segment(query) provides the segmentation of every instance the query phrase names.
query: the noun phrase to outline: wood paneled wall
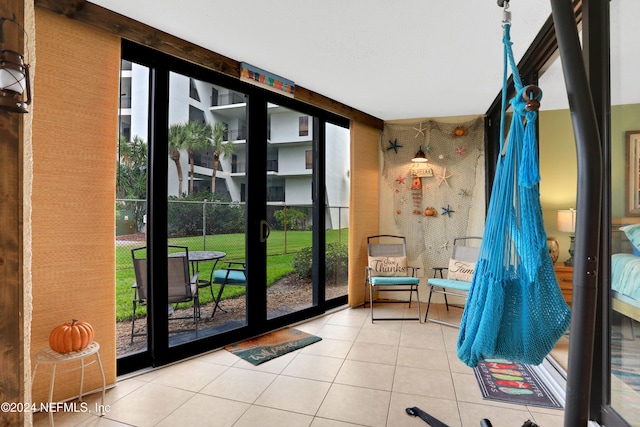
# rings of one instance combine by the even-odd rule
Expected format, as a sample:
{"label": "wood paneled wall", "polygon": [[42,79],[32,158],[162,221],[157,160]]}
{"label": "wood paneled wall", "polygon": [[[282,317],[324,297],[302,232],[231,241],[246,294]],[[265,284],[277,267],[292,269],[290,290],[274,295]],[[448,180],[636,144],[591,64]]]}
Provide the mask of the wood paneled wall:
{"label": "wood paneled wall", "polygon": [[[101,344],[101,354],[108,383],[114,383],[116,378],[115,331],[115,258],[114,250],[115,220],[115,177],[119,90],[120,39],[116,36],[95,30],[81,23],[45,10],[36,9],[37,65],[35,72],[33,123],[32,261],[33,307],[31,338],[31,355],[47,346],[50,331],[59,324],[76,319],[91,323],[96,331],[94,339]],[[55,401],[78,395],[79,370],[56,376]],[[45,401],[49,378],[47,368],[42,367],[34,380],[34,402]],[[85,390],[97,389],[101,383],[98,370],[92,366],[85,371]]]}
{"label": "wood paneled wall", "polygon": [[[23,141],[22,134],[23,114],[0,111],[0,350],[0,402],[21,402],[25,400],[23,351],[24,343],[23,320],[23,297],[24,293],[22,273],[22,178]],[[10,0],[0,4],[0,18],[14,18],[17,24],[5,21],[2,27],[3,38],[0,44],[0,48],[23,52],[23,35],[20,29],[24,20],[24,5],[22,0]],[[0,411],[0,426],[15,426],[22,425],[24,421],[24,413]]]}

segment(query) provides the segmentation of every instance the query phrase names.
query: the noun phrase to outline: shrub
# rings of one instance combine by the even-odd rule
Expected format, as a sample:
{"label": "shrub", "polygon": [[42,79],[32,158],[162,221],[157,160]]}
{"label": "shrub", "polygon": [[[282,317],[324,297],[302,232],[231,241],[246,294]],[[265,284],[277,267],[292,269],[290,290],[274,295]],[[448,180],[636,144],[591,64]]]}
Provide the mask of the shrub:
{"label": "shrub", "polygon": [[200,235],[203,231],[203,208],[202,203],[192,203],[196,202],[207,202],[204,214],[206,221],[206,234],[223,234],[244,232],[245,220],[245,206],[237,203],[231,203],[220,195],[207,192],[199,192],[180,199],[173,196],[169,198],[168,211],[168,231],[170,237],[179,237]]}
{"label": "shrub", "polygon": [[[306,211],[301,209],[293,208],[286,208],[284,209],[275,211],[273,215],[277,223],[277,228],[284,230],[286,225],[286,229],[294,231],[295,230],[300,231],[308,229],[307,223],[308,215]],[[284,223],[286,218],[286,224]]]}
{"label": "shrub", "polygon": [[[339,278],[345,277],[348,271],[348,250],[347,245],[339,243],[328,243],[325,255],[325,263],[326,267],[325,278],[327,283],[331,283],[335,281]],[[312,278],[313,256],[311,247],[306,247],[297,252],[293,257],[291,263],[296,274],[302,278]]]}
{"label": "shrub", "polygon": [[291,262],[293,268],[295,272],[299,277],[304,278],[311,278],[312,274],[313,259],[312,252],[312,247],[306,247],[301,249],[296,253],[294,255]]}

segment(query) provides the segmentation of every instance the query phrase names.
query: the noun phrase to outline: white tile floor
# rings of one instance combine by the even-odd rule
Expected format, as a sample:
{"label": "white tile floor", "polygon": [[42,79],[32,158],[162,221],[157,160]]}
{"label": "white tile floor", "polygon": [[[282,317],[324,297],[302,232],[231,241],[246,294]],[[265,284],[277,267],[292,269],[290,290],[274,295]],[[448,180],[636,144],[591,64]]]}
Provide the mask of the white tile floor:
{"label": "white tile floor", "polygon": [[[472,370],[457,359],[455,350],[458,330],[450,327],[414,321],[391,321],[371,323],[368,308],[342,310],[296,326],[299,329],[322,337],[322,341],[255,367],[222,349],[170,366],[120,380],[107,394],[108,413],[101,417],[88,414],[58,413],[53,416],[57,426],[189,426],[280,427],[307,426],[316,427],[339,426],[427,426],[424,422],[405,413],[407,407],[417,406],[450,426],[479,427],[481,418],[489,418],[494,427],[519,427],[529,419],[544,427],[563,426],[563,411],[501,403],[482,399]],[[409,313],[405,304],[384,304],[379,311],[389,311],[393,317],[414,316],[415,304]],[[47,414],[39,413],[34,416],[34,426],[48,425]],[[89,407],[99,400],[99,394],[88,397]],[[437,306],[441,316],[445,315],[444,307]]]}

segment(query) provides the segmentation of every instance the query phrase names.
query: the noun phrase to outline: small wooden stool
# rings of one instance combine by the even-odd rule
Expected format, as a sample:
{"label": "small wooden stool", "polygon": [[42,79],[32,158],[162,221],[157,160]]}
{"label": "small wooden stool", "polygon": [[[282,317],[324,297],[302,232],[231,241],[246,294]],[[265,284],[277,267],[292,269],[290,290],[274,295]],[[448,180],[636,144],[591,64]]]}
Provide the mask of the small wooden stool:
{"label": "small wooden stool", "polygon": [[[56,365],[80,360],[81,366],[78,368],[81,370],[79,400],[82,401],[83,393],[84,371],[84,367],[97,362],[101,374],[102,380],[101,415],[103,411],[104,406],[106,383],[104,372],[99,353],[100,345],[94,341],[85,348],[81,350],[68,353],[59,353],[48,347],[40,351],[35,355],[32,382],[35,378],[37,368],[39,364],[43,364],[52,365],[50,383],[48,404],[52,404],[56,369]],[[85,364],[84,358],[95,354],[95,360]],[[50,425],[53,426],[53,411],[49,410],[49,415]],[[79,369],[77,368],[67,370],[69,371]]]}

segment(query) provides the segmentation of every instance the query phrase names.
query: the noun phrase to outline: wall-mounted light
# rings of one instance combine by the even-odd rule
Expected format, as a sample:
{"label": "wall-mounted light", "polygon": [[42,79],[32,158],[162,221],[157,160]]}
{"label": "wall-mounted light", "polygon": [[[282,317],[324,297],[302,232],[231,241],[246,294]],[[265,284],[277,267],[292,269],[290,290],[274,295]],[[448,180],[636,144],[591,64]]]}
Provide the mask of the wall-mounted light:
{"label": "wall-mounted light", "polygon": [[572,208],[567,210],[558,210],[557,215],[557,227],[558,231],[571,233],[570,236],[570,247],[569,249],[570,257],[565,263],[566,266],[573,266],[574,243],[575,237],[575,231],[576,217],[577,211]]}
{"label": "wall-mounted light", "polygon": [[428,161],[424,152],[420,147],[419,150],[411,161],[415,163],[411,168],[411,174],[414,178],[414,185],[415,183],[415,178],[433,177],[433,170],[426,164]]}
{"label": "wall-mounted light", "polygon": [[[24,54],[12,50],[2,49],[0,52],[0,109],[20,113],[28,113],[27,107],[31,102],[31,94],[29,78],[29,66],[24,63]],[[0,43],[4,41],[3,32],[3,25],[5,21],[13,22],[21,28],[14,19],[0,18]],[[26,100],[24,98],[26,91]]]}
{"label": "wall-mounted light", "polygon": [[418,151],[414,157],[411,161],[413,162],[420,163],[424,163],[428,161],[424,152],[421,147],[420,147]]}

